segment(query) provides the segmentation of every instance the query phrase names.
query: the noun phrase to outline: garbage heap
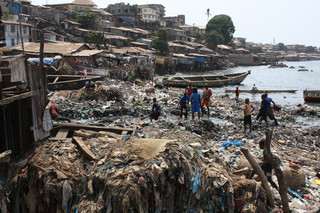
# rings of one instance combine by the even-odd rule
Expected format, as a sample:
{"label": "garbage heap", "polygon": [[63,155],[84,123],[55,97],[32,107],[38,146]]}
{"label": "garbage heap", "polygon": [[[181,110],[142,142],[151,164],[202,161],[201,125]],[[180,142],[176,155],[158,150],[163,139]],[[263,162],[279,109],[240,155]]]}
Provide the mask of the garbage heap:
{"label": "garbage heap", "polygon": [[[257,177],[249,178],[252,168],[240,151],[240,147],[246,147],[259,163],[264,155],[258,145],[258,141],[265,136],[265,130],[272,130],[273,134],[271,146],[273,153],[281,159],[283,169],[289,189],[288,194],[291,209],[297,212],[317,212],[320,206],[320,191],[319,184],[320,159],[319,122],[309,127],[297,119],[319,121],[319,106],[300,106],[296,109],[282,107],[281,111],[275,113],[280,126],[272,124],[258,124],[254,119],[258,110],[253,113],[253,130],[251,134],[243,133],[243,103],[235,101],[227,95],[214,93],[211,99],[210,116],[195,121],[179,119],[178,97],[185,90],[173,88],[156,89],[142,82],[134,84],[111,80],[105,80],[93,93],[83,95],[86,90],[62,91],[53,93],[51,98],[61,110],[59,114],[71,119],[73,123],[92,125],[126,127],[136,126],[135,134],[113,138],[104,132],[75,131],[72,139],[64,141],[50,141],[40,144],[22,171],[13,180],[11,196],[20,202],[15,204],[15,209],[26,209],[30,212],[70,212],[180,212],[184,211],[225,212],[269,212],[266,193]],[[151,110],[153,96],[160,102],[162,111],[158,122],[149,122],[148,116]],[[272,195],[277,207],[282,208],[279,192],[271,186]],[[103,90],[117,94],[115,99]],[[86,152],[79,146],[80,142],[84,144]],[[276,177],[273,173],[272,178],[278,185]],[[259,102],[253,104],[259,107]]]}
{"label": "garbage heap", "polygon": [[[223,164],[215,163],[209,151],[205,157],[200,153],[206,143],[193,133],[176,132],[194,142],[183,140],[178,137],[171,135],[172,138],[146,138],[124,137],[120,139],[110,138],[102,132],[88,133],[84,130],[74,132],[73,140],[63,142],[57,141],[46,142],[38,147],[26,166],[14,180],[15,189],[13,195],[19,202],[19,208],[31,212],[162,212],[179,212],[197,210],[216,212],[222,210],[234,212],[234,204],[233,197],[234,191],[233,179],[234,177]],[[74,142],[75,141],[82,141],[91,152],[91,156],[86,155]]]}

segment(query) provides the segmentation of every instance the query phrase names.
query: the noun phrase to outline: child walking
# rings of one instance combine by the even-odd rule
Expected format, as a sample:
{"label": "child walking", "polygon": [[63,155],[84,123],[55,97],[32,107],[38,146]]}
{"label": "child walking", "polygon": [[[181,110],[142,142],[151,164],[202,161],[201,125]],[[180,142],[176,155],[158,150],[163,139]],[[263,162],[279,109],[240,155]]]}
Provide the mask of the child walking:
{"label": "child walking", "polygon": [[250,103],[248,98],[245,99],[244,114],[244,133],[246,133],[246,127],[248,123],[249,127],[249,132],[253,131],[252,130],[252,125],[251,114],[254,110],[254,108]]}

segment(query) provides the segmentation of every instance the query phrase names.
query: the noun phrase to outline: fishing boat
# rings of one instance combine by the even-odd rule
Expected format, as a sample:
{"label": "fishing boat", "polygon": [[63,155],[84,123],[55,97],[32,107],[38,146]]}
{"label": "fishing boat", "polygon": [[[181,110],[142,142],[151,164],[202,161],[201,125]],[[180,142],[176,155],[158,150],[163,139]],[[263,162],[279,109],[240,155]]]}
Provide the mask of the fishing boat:
{"label": "fishing boat", "polygon": [[76,65],[77,70],[78,70],[80,75],[91,76],[89,75],[94,76],[109,76],[109,70],[99,69],[92,68],[88,67],[84,67],[79,65]]}
{"label": "fishing boat", "polygon": [[303,93],[304,101],[307,102],[320,102],[320,90],[304,90]]}
{"label": "fishing boat", "polygon": [[103,78],[99,76],[93,77],[95,76],[90,76],[70,75],[47,75],[48,87],[48,89],[52,91],[59,90],[73,90],[83,88],[81,87],[85,86],[85,83],[89,81],[95,81],[100,80]]}
{"label": "fishing boat", "polygon": [[[294,93],[298,90],[240,90],[240,92],[245,93]],[[225,90],[225,93],[230,93],[234,92],[234,90]]]}
{"label": "fishing boat", "polygon": [[186,87],[190,85],[191,85],[195,87],[206,87],[204,86],[212,87],[216,87],[228,85],[236,85],[241,83],[250,73],[250,71],[246,72],[238,73],[231,74],[219,75],[195,76],[182,76],[168,77],[164,77],[162,81],[163,84],[175,87]]}

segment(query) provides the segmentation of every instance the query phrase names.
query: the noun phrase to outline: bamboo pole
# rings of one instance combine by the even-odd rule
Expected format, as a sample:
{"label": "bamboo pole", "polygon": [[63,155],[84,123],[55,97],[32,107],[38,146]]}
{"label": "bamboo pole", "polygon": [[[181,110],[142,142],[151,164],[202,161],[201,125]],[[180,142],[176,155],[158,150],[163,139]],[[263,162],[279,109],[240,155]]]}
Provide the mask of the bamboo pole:
{"label": "bamboo pole", "polygon": [[22,47],[22,54],[24,55],[25,54],[24,49],[24,44],[22,32],[22,26],[21,22],[19,23],[20,29],[20,36]]}

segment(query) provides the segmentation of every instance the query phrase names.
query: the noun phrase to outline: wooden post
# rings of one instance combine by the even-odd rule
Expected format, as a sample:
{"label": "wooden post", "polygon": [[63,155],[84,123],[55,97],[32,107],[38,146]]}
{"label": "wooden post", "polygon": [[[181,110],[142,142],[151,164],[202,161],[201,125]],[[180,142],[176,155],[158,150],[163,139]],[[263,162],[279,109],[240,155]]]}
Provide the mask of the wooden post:
{"label": "wooden post", "polygon": [[270,146],[272,137],[272,131],[266,131],[266,137],[264,145],[264,152],[263,150],[264,159],[265,159],[272,164],[272,166],[275,171],[278,180],[279,188],[279,192],[281,197],[282,203],[283,212],[286,213],[291,213],[288,200],[289,201],[287,193],[287,185],[284,179],[284,177],[282,169],[280,167],[281,162],[280,159],[272,154]]}
{"label": "wooden post", "polygon": [[5,107],[7,106],[1,106],[2,111],[3,121],[2,121],[4,125],[4,130],[3,128],[4,132],[5,146],[5,150],[8,150],[9,148],[8,140],[8,136],[7,125],[6,118]]}
{"label": "wooden post", "polygon": [[43,62],[44,54],[43,56],[44,48],[44,33],[42,29],[40,32],[40,68],[42,72],[43,70]]}
{"label": "wooden post", "polygon": [[249,149],[243,148],[241,148],[241,151],[245,156],[258,176],[260,177],[263,187],[266,191],[268,198],[270,206],[273,208],[275,207],[273,199],[270,188],[268,184],[268,180],[263,171],[259,165],[254,159],[248,150]]}
{"label": "wooden post", "polygon": [[18,133],[19,131],[19,151],[20,153],[18,154],[22,154],[23,150],[23,144],[22,129],[22,112],[21,114],[22,109],[21,104],[21,100],[18,100],[18,124],[19,122],[18,126],[19,130]]}
{"label": "wooden post", "polygon": [[22,26],[21,22],[19,23],[20,27],[20,36],[22,47],[22,54],[24,55],[25,54],[24,49],[24,44],[22,30]]}

